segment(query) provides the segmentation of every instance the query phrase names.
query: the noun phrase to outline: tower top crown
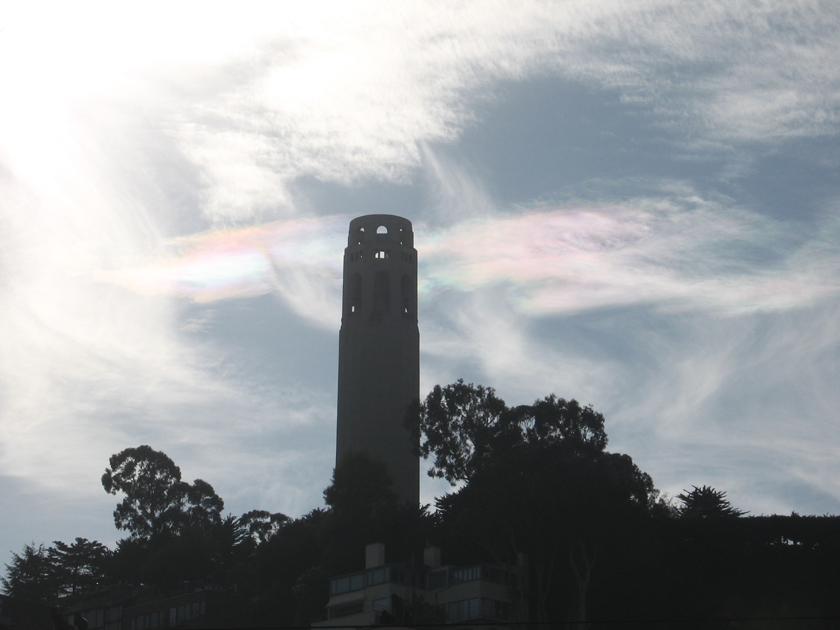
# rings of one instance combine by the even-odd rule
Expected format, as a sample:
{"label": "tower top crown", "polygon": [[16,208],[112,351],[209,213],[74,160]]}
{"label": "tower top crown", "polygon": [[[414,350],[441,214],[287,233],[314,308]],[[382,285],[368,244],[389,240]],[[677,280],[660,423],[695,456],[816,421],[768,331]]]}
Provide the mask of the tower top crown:
{"label": "tower top crown", "polygon": [[411,221],[395,215],[380,214],[364,215],[354,219],[350,223],[348,241],[348,247],[361,245],[367,242],[381,242],[386,241],[395,242],[413,249],[413,233]]}

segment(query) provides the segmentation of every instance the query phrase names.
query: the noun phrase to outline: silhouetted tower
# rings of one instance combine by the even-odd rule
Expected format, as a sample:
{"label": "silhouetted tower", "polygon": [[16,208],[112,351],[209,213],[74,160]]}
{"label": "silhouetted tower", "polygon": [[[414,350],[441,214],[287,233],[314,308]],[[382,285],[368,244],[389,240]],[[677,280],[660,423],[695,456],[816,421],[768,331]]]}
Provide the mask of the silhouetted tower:
{"label": "silhouetted tower", "polygon": [[393,215],[368,215],[351,220],[347,247],[344,255],[342,324],[340,329],[336,464],[349,452],[366,452],[385,461],[394,480],[394,490],[401,501],[419,504],[419,458],[411,453],[409,434],[404,425],[406,407],[419,396],[419,334],[417,320],[417,253],[413,246],[413,233],[410,221]]}

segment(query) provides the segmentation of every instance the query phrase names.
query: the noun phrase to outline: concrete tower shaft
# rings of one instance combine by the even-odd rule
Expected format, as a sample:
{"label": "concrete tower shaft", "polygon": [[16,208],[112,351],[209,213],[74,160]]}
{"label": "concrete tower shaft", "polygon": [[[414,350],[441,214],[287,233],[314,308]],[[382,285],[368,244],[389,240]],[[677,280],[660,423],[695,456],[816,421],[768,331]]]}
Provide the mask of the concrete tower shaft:
{"label": "concrete tower shaft", "polygon": [[413,233],[410,221],[393,215],[368,215],[351,220],[348,242],[344,257],[342,324],[340,329],[336,464],[349,452],[365,452],[385,461],[394,480],[394,489],[401,501],[419,504],[419,458],[411,453],[410,435],[403,425],[406,407],[419,397],[419,334],[417,320],[417,253],[413,246]]}

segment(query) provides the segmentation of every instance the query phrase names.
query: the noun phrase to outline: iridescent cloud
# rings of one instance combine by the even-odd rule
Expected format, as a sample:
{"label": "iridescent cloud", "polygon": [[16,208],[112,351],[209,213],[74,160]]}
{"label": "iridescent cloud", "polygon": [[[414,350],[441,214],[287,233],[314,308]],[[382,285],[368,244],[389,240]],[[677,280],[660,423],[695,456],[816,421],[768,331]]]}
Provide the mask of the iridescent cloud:
{"label": "iridescent cloud", "polygon": [[[691,200],[694,207],[658,200],[642,200],[622,205],[538,209],[501,217],[475,219],[439,231],[417,225],[421,299],[430,300],[441,290],[468,291],[493,284],[504,288],[522,310],[533,313],[574,312],[591,308],[646,303],[669,309],[697,307],[736,312],[801,306],[838,290],[836,274],[826,273],[827,268],[837,269],[840,256],[824,230],[822,242],[804,241],[796,245],[786,244],[784,226],[751,214]],[[109,280],[139,292],[186,296],[200,303],[277,292],[303,315],[323,318],[303,306],[314,294],[330,293],[329,301],[336,302],[340,285],[341,263],[348,217],[332,217],[276,222],[253,227],[202,233],[173,242],[178,251],[168,258],[104,276]]]}
{"label": "iridescent cloud", "polygon": [[348,220],[342,217],[333,216],[322,219],[306,219],[268,223],[251,227],[216,230],[173,240],[170,244],[175,251],[168,256],[151,260],[134,268],[101,274],[101,278],[141,293],[184,296],[198,302],[254,296],[277,290],[279,277],[286,271],[316,268],[336,282],[340,282],[341,258],[342,242]]}
{"label": "iridescent cloud", "polygon": [[491,284],[507,285],[521,309],[534,313],[574,312],[591,308],[643,303],[656,304],[663,308],[701,307],[736,312],[801,306],[838,291],[837,275],[827,270],[840,268],[840,252],[829,235],[837,232],[836,227],[824,230],[819,239],[794,244],[785,225],[757,215],[687,197],[673,201],[641,199],[624,205],[543,209],[505,217],[465,222],[438,234],[423,244],[424,271],[421,282],[424,292],[453,288],[468,290]]}

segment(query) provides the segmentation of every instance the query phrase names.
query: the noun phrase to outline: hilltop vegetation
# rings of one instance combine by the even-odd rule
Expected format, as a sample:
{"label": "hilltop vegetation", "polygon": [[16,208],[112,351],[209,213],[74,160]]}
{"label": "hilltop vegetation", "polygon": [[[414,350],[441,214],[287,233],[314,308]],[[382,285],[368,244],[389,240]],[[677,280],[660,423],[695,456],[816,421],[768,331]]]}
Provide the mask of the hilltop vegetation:
{"label": "hilltop vegetation", "polygon": [[239,517],[224,514],[224,503],[207,481],[183,482],[180,469],[167,455],[148,446],[132,447],[112,456],[101,480],[105,491],[122,497],[114,512],[115,526],[127,535],[112,549],[80,537],[70,544],[56,541],[50,547],[29,545],[9,563],[2,582],[4,593],[64,608],[106,585],[129,585],[167,596],[187,584],[227,589],[238,594],[237,625],[300,626],[322,613],[328,598],[328,577],[361,569],[365,543],[385,542],[389,562],[419,560],[427,543],[439,546],[447,564],[484,562],[515,563],[522,553],[528,558],[528,608],[532,621],[662,620],[840,616],[836,595],[840,586],[840,518],[832,516],[748,516],[729,503],[724,492],[698,485],[669,502],[660,498],[652,479],[625,454],[609,452],[603,416],[589,407],[551,395],[530,405],[508,407],[491,389],[460,382],[436,389],[408,412],[406,420],[419,453],[432,461],[429,474],[447,479],[458,488],[438,499],[435,508],[399,505],[383,462],[361,455],[346,458],[324,492],[325,506],[297,518],[255,509]]}

